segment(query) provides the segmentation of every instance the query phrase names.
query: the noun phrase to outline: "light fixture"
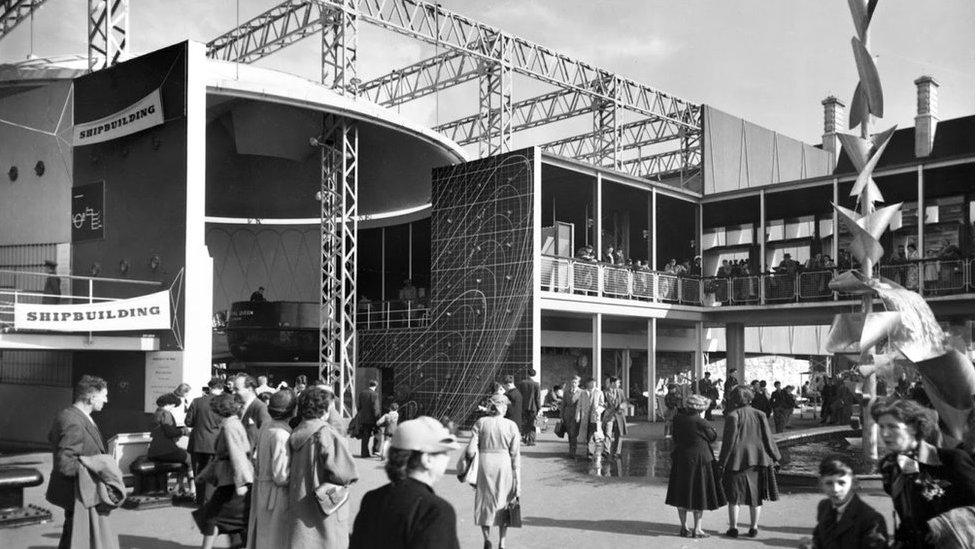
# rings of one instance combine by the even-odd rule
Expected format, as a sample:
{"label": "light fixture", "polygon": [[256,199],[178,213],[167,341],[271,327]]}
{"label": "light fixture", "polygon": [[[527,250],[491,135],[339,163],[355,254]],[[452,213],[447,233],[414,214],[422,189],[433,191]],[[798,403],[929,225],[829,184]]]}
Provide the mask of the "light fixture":
{"label": "light fixture", "polygon": [[40,177],[44,175],[45,171],[45,165],[43,161],[37,161],[37,162],[34,167],[34,171],[37,176]]}

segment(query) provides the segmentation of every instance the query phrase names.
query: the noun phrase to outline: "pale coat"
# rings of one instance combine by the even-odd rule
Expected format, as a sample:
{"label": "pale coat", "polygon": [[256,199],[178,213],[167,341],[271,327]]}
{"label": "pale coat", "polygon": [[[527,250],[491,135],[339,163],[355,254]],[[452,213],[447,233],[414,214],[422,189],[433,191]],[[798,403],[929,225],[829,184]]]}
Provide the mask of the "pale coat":
{"label": "pale coat", "polygon": [[236,416],[225,417],[215,445],[215,457],[199,475],[196,480],[201,483],[208,483],[218,487],[229,485],[237,487],[245,486],[253,483],[254,473],[253,466],[250,459],[251,447],[244,427],[240,419]]}
{"label": "pale coat", "polygon": [[247,538],[249,547],[257,549],[268,547],[290,547],[290,530],[288,526],[288,494],[290,457],[289,440],[292,430],[285,421],[275,420],[264,425],[258,433],[254,454],[255,460],[255,481],[252,487],[250,512]]}
{"label": "pale coat", "polygon": [[595,423],[598,430],[601,430],[601,416],[605,406],[604,396],[602,390],[598,388],[581,391],[577,408],[576,418],[580,426],[578,440],[584,443],[588,443],[588,430],[586,426],[590,423]]}
{"label": "pale coat", "polygon": [[[333,514],[326,516],[321,512],[314,493],[316,487],[325,481],[346,486],[356,481],[358,477],[352,457],[343,438],[339,436],[336,430],[322,419],[305,420],[295,428],[289,440],[291,455],[289,474],[288,513],[291,542],[290,549],[346,549],[349,545],[351,523],[349,503],[344,504]],[[316,438],[321,442],[317,445]]]}

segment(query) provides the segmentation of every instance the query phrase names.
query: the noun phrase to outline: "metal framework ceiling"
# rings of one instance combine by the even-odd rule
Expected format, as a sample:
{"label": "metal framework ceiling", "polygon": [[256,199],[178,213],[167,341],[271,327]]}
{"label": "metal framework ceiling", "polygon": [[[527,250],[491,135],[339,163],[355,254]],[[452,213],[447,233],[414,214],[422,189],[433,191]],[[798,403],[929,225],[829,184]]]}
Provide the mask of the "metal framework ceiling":
{"label": "metal framework ceiling", "polygon": [[[129,0],[88,0],[87,23],[89,69],[93,71],[109,67],[128,58],[129,54],[128,38],[129,18]],[[19,24],[28,19],[48,0],[0,0],[0,41],[10,34]]]}
{"label": "metal framework ceiling", "polygon": [[[593,131],[542,145],[549,151],[645,177],[661,178],[679,175],[683,180],[701,171],[701,106],[657,90],[421,0],[287,0],[207,44],[210,57],[250,64],[323,29],[332,13],[349,13],[359,20],[448,50],[368,82],[354,81],[360,95],[387,107],[401,104],[472,80],[479,81],[478,112],[438,126],[438,130],[463,145],[478,144],[483,155],[509,150],[513,133],[578,116],[592,115]],[[528,99],[512,101],[514,73],[557,87],[556,91]],[[642,120],[622,124],[623,110],[638,115]]]}

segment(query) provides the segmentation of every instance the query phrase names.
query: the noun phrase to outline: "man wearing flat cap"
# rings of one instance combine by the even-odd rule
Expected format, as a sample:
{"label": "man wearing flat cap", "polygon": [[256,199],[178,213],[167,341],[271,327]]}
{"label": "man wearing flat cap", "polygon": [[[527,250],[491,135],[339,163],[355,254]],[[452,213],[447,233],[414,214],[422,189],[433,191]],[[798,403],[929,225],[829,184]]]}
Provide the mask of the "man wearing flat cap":
{"label": "man wearing flat cap", "polygon": [[459,448],[455,438],[434,418],[423,416],[400,423],[393,435],[385,469],[391,483],[365,494],[355,521],[350,541],[350,549],[371,549],[375,548],[394,549],[421,548],[460,549],[456,528],[457,520],[455,510],[448,502],[434,493],[433,486],[443,475],[451,458],[451,453]]}

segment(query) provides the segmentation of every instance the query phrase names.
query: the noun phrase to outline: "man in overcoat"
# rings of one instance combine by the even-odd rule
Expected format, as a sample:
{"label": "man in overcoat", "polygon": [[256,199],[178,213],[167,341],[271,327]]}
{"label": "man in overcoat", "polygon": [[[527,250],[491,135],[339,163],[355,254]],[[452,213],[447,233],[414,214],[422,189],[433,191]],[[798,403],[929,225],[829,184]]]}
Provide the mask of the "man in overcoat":
{"label": "man in overcoat", "polygon": [[[195,479],[200,473],[214,457],[214,446],[221,427],[222,418],[212,410],[210,404],[213,398],[223,393],[225,381],[215,376],[208,383],[209,393],[192,400],[188,408],[185,422],[187,427],[191,428],[188,446],[192,461]],[[197,497],[197,503],[201,505],[206,501],[204,483],[197,483],[196,489]]]}
{"label": "man in overcoat", "polygon": [[[378,382],[375,380],[369,380],[367,388],[359,392],[357,396],[357,414],[359,421],[361,440],[361,458],[367,458],[371,457],[370,448],[369,444],[376,428],[376,423],[381,415],[381,399],[378,390]],[[374,445],[374,448],[378,454],[379,448]]]}
{"label": "man in overcoat", "polygon": [[48,438],[53,450],[53,466],[46,493],[47,501],[65,510],[65,520],[59,544],[59,549],[70,549],[73,528],[76,486],[80,465],[79,458],[83,456],[93,456],[106,453],[106,447],[99,429],[91,417],[91,413],[100,411],[108,401],[107,382],[103,379],[95,376],[83,375],[74,388],[74,404],[59,412],[49,432]]}
{"label": "man in overcoat", "polygon": [[528,446],[534,446],[536,443],[535,420],[538,415],[541,405],[541,387],[539,382],[535,381],[536,371],[530,368],[526,377],[517,384],[517,388],[522,397],[522,425],[523,441]]}

